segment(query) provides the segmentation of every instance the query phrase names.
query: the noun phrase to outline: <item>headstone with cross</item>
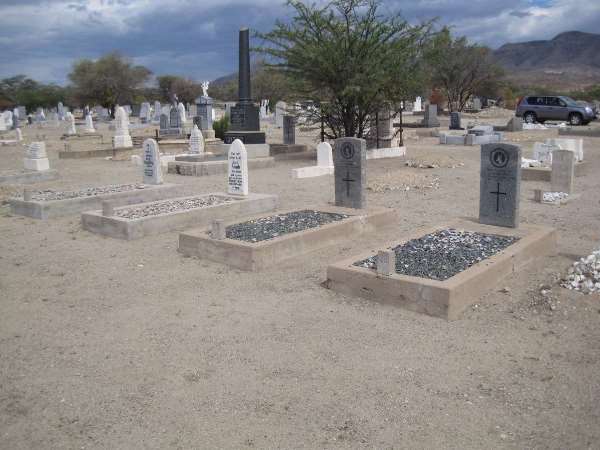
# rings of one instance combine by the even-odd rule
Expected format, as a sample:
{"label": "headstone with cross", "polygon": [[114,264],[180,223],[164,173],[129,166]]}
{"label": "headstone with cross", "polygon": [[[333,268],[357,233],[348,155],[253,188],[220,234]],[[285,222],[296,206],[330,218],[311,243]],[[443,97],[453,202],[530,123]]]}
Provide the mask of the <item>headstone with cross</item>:
{"label": "headstone with cross", "polygon": [[335,205],[340,206],[360,209],[365,208],[367,203],[365,190],[366,186],[366,140],[355,138],[340,138],[335,141],[334,158],[335,200]]}
{"label": "headstone with cross", "polygon": [[517,227],[519,222],[520,180],[521,176],[521,150],[519,146],[508,144],[493,143],[481,145],[480,194],[479,221],[484,224],[508,227]]}

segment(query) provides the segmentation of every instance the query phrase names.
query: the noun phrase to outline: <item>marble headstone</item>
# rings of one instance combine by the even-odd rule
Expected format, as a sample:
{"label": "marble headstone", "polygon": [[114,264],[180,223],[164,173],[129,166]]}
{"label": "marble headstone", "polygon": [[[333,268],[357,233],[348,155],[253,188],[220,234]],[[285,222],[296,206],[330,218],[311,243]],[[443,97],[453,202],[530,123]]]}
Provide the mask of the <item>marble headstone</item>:
{"label": "marble headstone", "polygon": [[359,209],[365,208],[367,203],[365,190],[366,186],[366,140],[355,138],[340,138],[335,141],[334,154],[335,201],[336,206],[355,208]]}
{"label": "marble headstone", "polygon": [[333,167],[333,160],[332,149],[331,145],[327,142],[322,142],[317,145],[317,166],[324,167]]}
{"label": "marble headstone", "polygon": [[417,96],[413,105],[413,112],[421,112],[422,110],[422,98]]}
{"label": "marble headstone", "polygon": [[247,153],[246,149],[241,140],[237,139],[229,146],[228,159],[228,194],[247,196],[249,192],[248,183],[248,176]]}
{"label": "marble headstone", "polygon": [[158,143],[153,139],[145,139],[143,146],[143,183],[155,185],[164,183],[163,182],[160,156]]}
{"label": "marble headstone", "polygon": [[129,133],[129,117],[124,107],[120,106],[116,109],[115,120],[115,135],[113,141],[114,148],[125,148],[132,147],[133,145],[131,137]]}
{"label": "marble headstone", "polygon": [[33,142],[26,146],[26,152],[24,160],[24,168],[28,170],[40,171],[49,170],[49,163],[44,142]]}
{"label": "marble headstone", "polygon": [[86,123],[84,131],[86,132],[93,133],[96,131],[93,124],[93,121],[91,113],[85,117],[85,121]]}
{"label": "marble headstone", "polygon": [[521,177],[521,148],[516,145],[495,143],[481,145],[480,189],[479,221],[483,224],[517,228],[519,221],[520,183]]}
{"label": "marble headstone", "polygon": [[189,146],[189,153],[194,154],[199,154],[204,153],[204,139],[202,134],[200,130],[197,125],[194,125],[190,135]]}
{"label": "marble headstone", "polygon": [[69,135],[76,135],[77,133],[75,123],[75,119],[72,113],[71,112],[67,112],[65,116],[65,117],[67,124],[67,130],[66,134]]}

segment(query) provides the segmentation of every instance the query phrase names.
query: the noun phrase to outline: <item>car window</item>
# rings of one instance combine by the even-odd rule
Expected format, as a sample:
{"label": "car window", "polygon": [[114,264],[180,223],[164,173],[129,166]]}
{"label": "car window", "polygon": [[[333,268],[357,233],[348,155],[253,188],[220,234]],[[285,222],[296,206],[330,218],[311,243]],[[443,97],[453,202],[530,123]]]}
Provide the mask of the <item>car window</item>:
{"label": "car window", "polygon": [[546,104],[546,98],[544,97],[537,97],[537,105],[541,106],[545,106]]}
{"label": "car window", "polygon": [[557,97],[546,97],[546,104],[549,106],[561,106],[560,101]]}
{"label": "car window", "polygon": [[564,100],[559,98],[558,100],[557,98],[559,106],[562,107],[566,107],[567,105],[567,104]]}
{"label": "car window", "polygon": [[527,99],[527,103],[531,105],[536,105],[537,103],[537,97],[528,97]]}

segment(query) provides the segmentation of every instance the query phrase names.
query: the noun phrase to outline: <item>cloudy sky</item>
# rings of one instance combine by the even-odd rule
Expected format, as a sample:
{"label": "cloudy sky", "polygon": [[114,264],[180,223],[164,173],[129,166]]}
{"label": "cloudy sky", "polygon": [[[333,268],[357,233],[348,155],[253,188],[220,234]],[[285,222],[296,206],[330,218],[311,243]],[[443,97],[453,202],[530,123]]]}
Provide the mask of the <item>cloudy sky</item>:
{"label": "cloudy sky", "polygon": [[[117,50],[151,69],[155,75],[176,74],[197,80],[212,79],[235,71],[237,63],[237,32],[243,25],[255,30],[268,31],[278,17],[284,20],[291,15],[283,0],[0,0],[0,79],[21,73],[41,81],[63,84],[74,60],[81,58],[95,58],[111,50]],[[400,11],[410,22],[437,17],[441,23],[452,25],[457,33],[495,48],[504,43],[540,39],[550,39],[560,32],[572,30],[597,32],[600,21],[600,1],[595,0],[385,0],[383,12]]]}

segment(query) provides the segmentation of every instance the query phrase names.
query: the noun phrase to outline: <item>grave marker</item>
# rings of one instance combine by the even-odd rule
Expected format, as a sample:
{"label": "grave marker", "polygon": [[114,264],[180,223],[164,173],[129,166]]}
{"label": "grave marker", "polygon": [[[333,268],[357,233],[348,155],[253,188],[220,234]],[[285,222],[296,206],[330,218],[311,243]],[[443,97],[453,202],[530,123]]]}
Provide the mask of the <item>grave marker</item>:
{"label": "grave marker", "polygon": [[200,130],[197,125],[194,125],[190,135],[189,148],[189,153],[194,154],[199,154],[204,153],[204,139],[202,134]]}
{"label": "grave marker", "polygon": [[285,115],[283,118],[283,143],[289,145],[295,145],[295,123],[296,121],[294,116],[289,115]]}
{"label": "grave marker", "polygon": [[423,122],[422,121],[423,126],[428,128],[439,127],[440,123],[437,116],[437,104],[427,104],[426,107]]}
{"label": "grave marker", "polygon": [[517,227],[519,222],[520,180],[521,176],[521,148],[516,145],[493,143],[482,145],[481,152],[479,221],[483,224],[511,227]]}
{"label": "grave marker", "polygon": [[551,184],[551,190],[554,192],[561,192],[571,194],[573,190],[573,185],[575,165],[575,161],[574,152],[567,150],[553,150],[552,155]]}
{"label": "grave marker", "polygon": [[144,151],[143,166],[143,184],[162,184],[163,182],[159,149],[158,144],[154,139],[145,139],[143,146]]}
{"label": "grave marker", "polygon": [[366,182],[366,144],[365,140],[356,138],[340,138],[335,141],[334,162],[335,194],[335,202],[336,206],[347,207],[361,209],[366,207],[366,196],[365,192]]}
{"label": "grave marker", "polygon": [[228,154],[228,194],[247,196],[249,191],[248,186],[248,175],[247,152],[245,147],[241,140],[237,139],[236,138],[230,146]]}
{"label": "grave marker", "polygon": [[450,115],[450,124],[449,129],[454,130],[461,130],[463,129],[461,125],[461,116],[460,112],[451,112]]}

